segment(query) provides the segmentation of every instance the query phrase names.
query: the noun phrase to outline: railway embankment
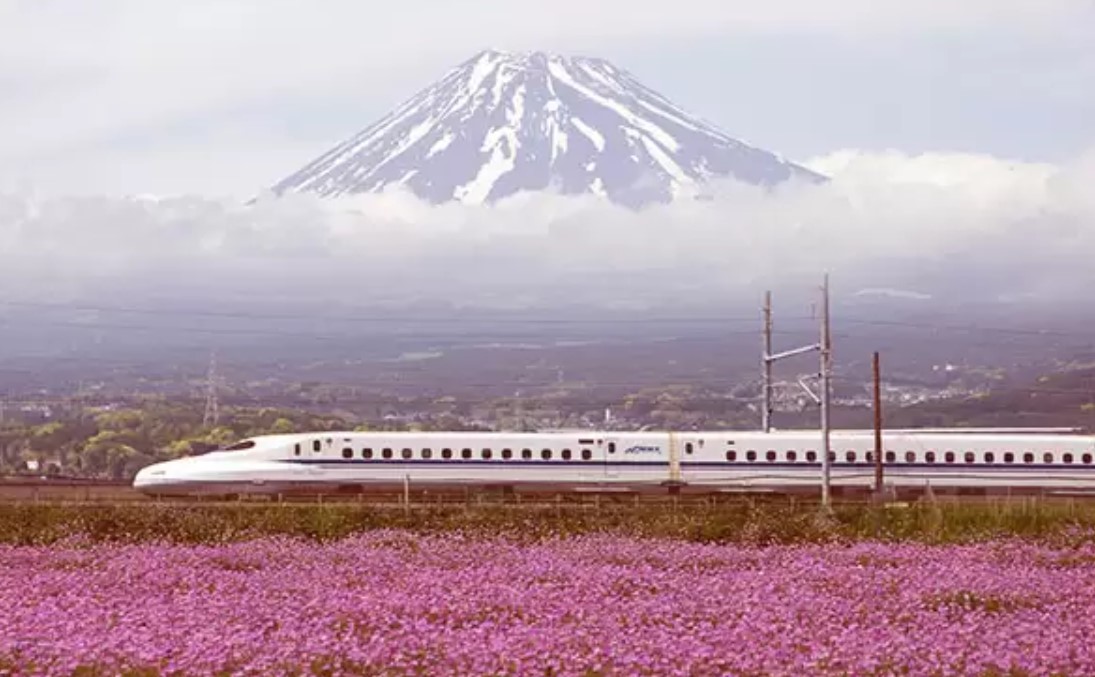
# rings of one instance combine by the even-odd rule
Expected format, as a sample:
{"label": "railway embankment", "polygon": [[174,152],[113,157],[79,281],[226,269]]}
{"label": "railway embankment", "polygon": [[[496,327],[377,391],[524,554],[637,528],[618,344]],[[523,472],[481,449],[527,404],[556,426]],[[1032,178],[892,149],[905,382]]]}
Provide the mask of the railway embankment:
{"label": "railway embankment", "polygon": [[327,542],[379,530],[396,530],[427,534],[456,533],[471,537],[507,537],[532,540],[589,534],[605,534],[674,539],[695,542],[770,545],[805,543],[848,543],[867,540],[888,542],[969,543],[1005,538],[1030,539],[1064,544],[1095,541],[1095,503],[1065,499],[1024,498],[1014,499],[925,501],[879,505],[863,502],[841,502],[827,515],[812,501],[780,499],[747,499],[730,502],[672,501],[629,503],[544,501],[509,504],[483,502],[460,504],[263,503],[249,502],[188,503],[153,502],[134,503],[26,502],[0,503],[0,544],[45,545],[67,541],[126,542],[223,543],[269,537],[291,537]]}

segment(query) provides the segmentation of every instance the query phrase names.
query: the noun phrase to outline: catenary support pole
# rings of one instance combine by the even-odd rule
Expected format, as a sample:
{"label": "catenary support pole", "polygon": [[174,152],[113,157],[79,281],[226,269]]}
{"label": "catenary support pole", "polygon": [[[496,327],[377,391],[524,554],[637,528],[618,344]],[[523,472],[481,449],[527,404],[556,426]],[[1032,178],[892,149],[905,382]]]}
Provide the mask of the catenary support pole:
{"label": "catenary support pole", "polygon": [[830,325],[829,290],[829,275],[825,274],[822,289],[822,309],[820,342],[821,364],[821,408],[820,423],[822,435],[822,505],[825,510],[831,509],[831,466],[830,457],[832,452],[830,423],[831,411],[831,375],[832,353]]}
{"label": "catenary support pole", "polygon": [[883,488],[883,459],[881,393],[880,356],[878,352],[873,353],[873,401],[874,423],[874,466],[875,475],[874,480],[876,496],[881,497]]}
{"label": "catenary support pole", "polygon": [[764,317],[763,340],[763,381],[762,385],[763,391],[762,427],[763,432],[767,433],[771,431],[772,399],[772,318],[771,291],[766,291],[763,311]]}

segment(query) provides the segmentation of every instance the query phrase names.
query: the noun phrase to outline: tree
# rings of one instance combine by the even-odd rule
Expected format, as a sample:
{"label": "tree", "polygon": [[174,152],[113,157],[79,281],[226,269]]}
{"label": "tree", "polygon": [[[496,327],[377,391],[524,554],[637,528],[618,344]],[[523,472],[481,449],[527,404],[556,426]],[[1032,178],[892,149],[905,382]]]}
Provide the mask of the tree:
{"label": "tree", "polygon": [[286,434],[296,432],[293,422],[286,418],[280,416],[270,428],[270,432],[274,434]]}

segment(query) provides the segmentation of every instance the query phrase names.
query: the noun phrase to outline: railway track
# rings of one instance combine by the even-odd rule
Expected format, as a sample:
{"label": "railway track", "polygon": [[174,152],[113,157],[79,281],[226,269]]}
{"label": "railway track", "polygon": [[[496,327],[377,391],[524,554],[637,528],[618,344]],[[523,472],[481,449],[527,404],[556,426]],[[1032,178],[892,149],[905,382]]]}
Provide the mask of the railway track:
{"label": "railway track", "polygon": [[[356,504],[385,507],[525,506],[529,507],[650,506],[710,506],[746,503],[808,504],[819,500],[821,492],[812,490],[774,491],[691,491],[687,486],[673,493],[663,486],[639,491],[514,489],[510,487],[484,486],[404,491],[388,489],[289,493],[274,495],[255,495],[188,497],[148,496],[134,489],[127,481],[19,478],[0,480],[0,503],[172,504],[185,505]],[[929,499],[950,502],[973,502],[1039,499],[1095,502],[1095,493],[1036,490],[1014,491],[998,490],[935,490],[927,496],[922,490],[892,492],[884,498],[892,504]],[[868,490],[843,490],[834,493],[834,497],[846,505],[877,502]]]}

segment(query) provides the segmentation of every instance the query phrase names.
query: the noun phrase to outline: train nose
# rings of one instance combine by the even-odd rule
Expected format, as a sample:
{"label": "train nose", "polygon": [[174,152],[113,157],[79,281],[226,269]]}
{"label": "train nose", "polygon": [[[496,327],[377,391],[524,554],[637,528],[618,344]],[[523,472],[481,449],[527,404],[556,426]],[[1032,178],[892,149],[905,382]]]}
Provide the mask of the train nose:
{"label": "train nose", "polygon": [[167,479],[166,464],[161,463],[148,466],[142,469],[135,475],[132,486],[139,491],[147,491],[156,487],[165,484]]}

